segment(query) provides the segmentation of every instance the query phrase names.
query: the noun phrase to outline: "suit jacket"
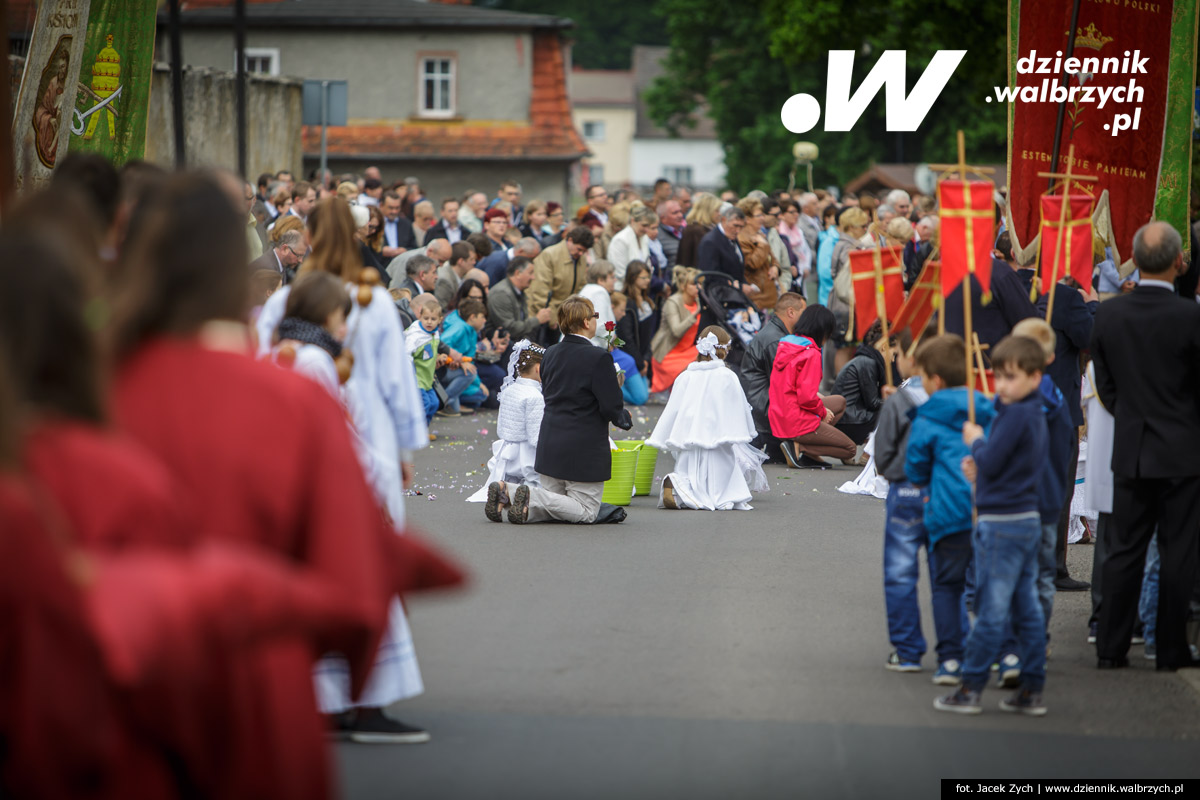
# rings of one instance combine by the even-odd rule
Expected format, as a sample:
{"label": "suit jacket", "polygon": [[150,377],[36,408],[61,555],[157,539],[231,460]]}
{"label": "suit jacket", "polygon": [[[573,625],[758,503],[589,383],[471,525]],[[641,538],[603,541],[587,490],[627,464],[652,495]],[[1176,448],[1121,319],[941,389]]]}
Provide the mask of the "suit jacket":
{"label": "suit jacket", "polygon": [[[1089,348],[1098,301],[1086,302],[1076,290],[1061,284],[1056,289],[1051,325],[1056,335],[1055,359],[1045,370],[1063,395],[1072,426],[1077,428],[1084,423],[1081,405],[1082,374],[1080,363],[1080,352]],[[1044,293],[1038,301],[1037,309],[1040,316],[1044,318],[1049,295]]]}
{"label": "suit jacket", "polygon": [[477,262],[476,267],[487,274],[491,285],[496,285],[507,277],[507,271],[510,260],[506,246],[498,244],[490,239],[493,249],[490,254]]}
{"label": "suit jacket", "polygon": [[[424,244],[427,245],[435,239],[445,239],[449,240],[449,236],[444,221],[440,220],[425,233]],[[471,233],[460,226],[457,230],[461,233],[458,241],[463,241]]]}
{"label": "suit jacket", "polygon": [[676,265],[684,229],[679,229],[678,233],[667,226],[659,224],[659,232],[658,241],[662,248],[666,261],[666,268],[669,272]]}
{"label": "suit jacket", "polygon": [[527,338],[534,340],[541,325],[536,318],[530,318],[527,312],[525,294],[516,290],[509,280],[506,278],[488,291],[487,302],[489,324],[494,328],[504,328],[509,332],[512,343]]}
{"label": "suit jacket", "polygon": [[275,271],[282,275],[284,285],[290,284],[295,279],[295,269],[283,267],[276,254],[274,248],[268,248],[261,256],[250,263],[250,269],[252,273],[258,270],[270,270]]}
{"label": "suit jacket", "polygon": [[[402,215],[396,219],[397,235],[397,243],[395,246],[411,250],[419,247],[411,221]],[[388,239],[386,232],[389,224],[385,218],[384,225],[385,234],[384,237],[385,247],[389,246],[393,246]]]}
{"label": "suit jacket", "polygon": [[1130,478],[1166,478],[1200,476],[1200,304],[1181,298],[1166,288],[1143,286],[1100,304],[1096,312],[1091,342],[1099,397],[1105,408],[1114,414],[1113,472],[1116,476]]}
{"label": "suit jacket", "polygon": [[444,308],[448,307],[455,294],[463,282],[448,261],[438,268],[434,293],[438,300]]}
{"label": "suit jacket", "polygon": [[723,272],[736,281],[741,282],[745,280],[745,265],[741,250],[736,240],[728,239],[718,224],[704,236],[699,245],[697,256],[697,266],[701,271]]}
{"label": "suit jacket", "polygon": [[815,254],[817,252],[819,235],[821,231],[821,227],[819,223],[801,212],[798,222],[798,225],[811,252]]}
{"label": "suit jacket", "polygon": [[[1004,261],[993,258],[991,282],[992,301],[985,306],[982,302],[980,283],[972,276],[971,280],[972,296],[972,319],[974,331],[979,335],[981,343],[993,347],[1008,334],[1016,323],[1025,318],[1037,316],[1038,312],[1030,300],[1028,288],[1013,269]],[[945,301],[946,322],[945,331],[962,336],[964,329],[962,287],[955,289]],[[986,359],[990,348],[984,351]]]}
{"label": "suit jacket", "polygon": [[607,481],[611,476],[611,458],[609,446],[609,423],[619,423],[624,413],[622,392],[617,380],[613,358],[605,349],[593,346],[590,341],[579,336],[568,335],[559,343],[547,349],[541,368],[545,408],[536,452],[535,467],[538,473],[562,480],[590,483]]}

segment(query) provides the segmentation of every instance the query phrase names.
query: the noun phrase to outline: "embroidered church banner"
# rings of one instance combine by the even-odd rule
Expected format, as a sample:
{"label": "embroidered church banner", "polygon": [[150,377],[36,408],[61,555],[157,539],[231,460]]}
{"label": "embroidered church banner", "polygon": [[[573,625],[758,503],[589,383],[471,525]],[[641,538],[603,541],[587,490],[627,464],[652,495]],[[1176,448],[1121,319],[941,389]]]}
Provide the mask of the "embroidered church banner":
{"label": "embroidered church banner", "polygon": [[13,129],[16,186],[19,191],[36,191],[48,182],[54,168],[66,155],[72,115],[72,105],[79,76],[90,0],[43,0],[38,6],[31,42],[14,110]]}
{"label": "embroidered church banner", "polygon": [[157,2],[153,0],[92,0],[83,55],[83,60],[71,131],[70,150],[100,153],[117,165],[144,157],[149,101],[152,79]]}
{"label": "embroidered church banner", "polygon": [[[1048,178],[1038,178],[1036,172],[1064,172],[1069,145],[1076,149],[1072,172],[1099,177],[1099,182],[1078,188],[1091,194],[1097,213],[1096,228],[1126,265],[1121,272],[1131,271],[1132,238],[1137,229],[1154,217],[1168,222],[1180,231],[1187,247],[1191,165],[1192,103],[1198,0],[1151,0],[1147,2],[1082,2],[1075,32],[1069,30],[1072,0],[1010,0],[1008,71],[1009,87],[1018,90],[1015,102],[1009,102],[1008,224],[1020,262],[1027,263],[1041,224],[1038,197],[1048,190]],[[1059,99],[1064,99],[1065,111],[1057,165],[1051,163]],[[1065,63],[1069,36],[1074,36],[1073,58],[1080,63]],[[1054,94],[1065,68],[1070,79]]]}

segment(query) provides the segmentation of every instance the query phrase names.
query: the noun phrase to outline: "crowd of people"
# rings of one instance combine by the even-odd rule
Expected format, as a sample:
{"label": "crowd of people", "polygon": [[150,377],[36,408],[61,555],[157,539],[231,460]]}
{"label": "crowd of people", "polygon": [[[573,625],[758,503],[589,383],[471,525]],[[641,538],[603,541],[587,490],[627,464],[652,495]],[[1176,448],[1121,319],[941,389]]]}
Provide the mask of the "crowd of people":
{"label": "crowd of people", "polygon": [[902,251],[906,289],[938,249],[938,212],[933,197],[789,191],[710,194],[658,182],[647,194],[589,186],[577,211],[524,196],[516,181],[432,203],[413,177],[386,187],[378,170],[305,183],[282,171],[250,183],[223,171],[170,174],[143,162],[114,167],[99,156],[71,155],[48,186],[5,215],[0,243],[0,513],[5,518],[4,647],[23,656],[3,685],[2,780],[17,793],[52,775],[61,796],[137,796],[324,797],[333,792],[326,733],[365,743],[427,742],[429,733],[383,710],[424,690],[401,593],[462,582],[461,570],[406,531],[405,498],[434,419],[499,409],[488,481],[472,498],[493,522],[621,523],[626,512],[602,501],[611,472],[611,428],[631,429],[630,405],[665,405],[648,443],[675,458],[658,498],[661,509],[748,510],[768,460],[798,469],[857,464],[865,443],[888,484],[883,581],[894,671],[918,673],[926,649],[917,604],[918,551],[928,552],[937,640],[936,684],[958,687],[934,703],[941,710],[977,714],[992,666],[1013,693],[1003,710],[1042,715],[1048,626],[1055,591],[1089,589],[1066,572],[1066,540],[1082,427],[1089,428],[1088,503],[1098,512],[1091,629],[1101,668],[1123,668],[1137,636],[1162,670],[1195,664],[1184,630],[1197,602],[1200,448],[1200,308],[1179,235],[1163,222],[1146,225],[1134,240],[1135,273],[1123,278],[1101,242],[1094,249],[1099,295],[1064,279],[1052,301],[1003,231],[995,242],[990,303],[974,282],[975,326],[994,376],[996,401],[968,389],[960,297],[946,300],[945,331],[886,331],[878,320],[858,342],[851,332],[850,252],[878,244]]}

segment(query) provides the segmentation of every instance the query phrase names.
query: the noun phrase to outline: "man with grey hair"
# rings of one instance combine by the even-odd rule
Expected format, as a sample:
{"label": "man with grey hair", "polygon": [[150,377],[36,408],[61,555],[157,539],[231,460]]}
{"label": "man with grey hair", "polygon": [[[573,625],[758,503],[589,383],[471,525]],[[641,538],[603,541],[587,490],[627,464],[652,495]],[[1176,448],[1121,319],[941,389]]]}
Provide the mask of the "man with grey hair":
{"label": "man with grey hair", "polygon": [[259,270],[270,270],[278,272],[282,277],[284,285],[291,283],[295,276],[296,269],[308,253],[308,248],[305,242],[303,230],[290,230],[283,234],[275,247],[268,250],[250,264],[251,272]]}
{"label": "man with grey hair", "polygon": [[894,189],[886,196],[886,203],[894,209],[896,215],[907,218],[911,212],[912,208],[911,197],[907,192],[901,189]]}
{"label": "man with grey hair", "polygon": [[818,241],[822,228],[819,216],[819,199],[815,193],[805,192],[798,197],[795,201],[799,207],[801,214],[799,220],[799,226],[811,252],[815,254],[818,249]]}
{"label": "man with grey hair", "polygon": [[915,232],[919,241],[928,241],[932,240],[937,230],[939,223],[938,217],[932,215],[928,215],[921,218],[915,227]]}
{"label": "man with grey hair", "polygon": [[413,233],[419,247],[426,244],[425,238],[429,230],[434,226],[436,217],[432,202],[425,200],[421,200],[412,207],[413,219]]}
{"label": "man with grey hair", "polygon": [[1200,304],[1176,294],[1174,281],[1186,271],[1181,235],[1166,222],[1151,222],[1139,229],[1133,241],[1133,260],[1143,276],[1137,289],[1101,303],[1096,313],[1091,342],[1098,398],[1114,415],[1112,525],[1107,528],[1107,555],[1101,568],[1102,587],[1097,644],[1098,668],[1128,667],[1128,651],[1138,609],[1146,553],[1155,530],[1161,560],[1156,642],[1157,667],[1161,672],[1200,665],[1190,651],[1187,636],[1189,598],[1196,585],[1200,545],[1200,343]]}
{"label": "man with grey hair", "polygon": [[426,255],[415,255],[406,262],[404,280],[396,287],[409,290],[414,298],[423,293],[432,293],[436,285],[438,264],[434,259]]}
{"label": "man with grey hair", "polygon": [[470,233],[483,233],[483,216],[487,209],[487,197],[484,192],[469,190],[464,196],[458,211],[458,219],[459,225]]}
{"label": "man with grey hair", "polygon": [[451,245],[447,239],[435,239],[424,247],[407,251],[394,258],[386,268],[386,272],[391,278],[390,288],[400,288],[407,275],[407,264],[414,258],[418,256],[425,256],[431,258],[439,265],[449,259],[451,254]]}
{"label": "man with grey hair", "polygon": [[897,210],[889,204],[885,203],[879,206],[876,210],[876,216],[880,229],[885,228],[888,222],[897,217]]}
{"label": "man with grey hair", "polygon": [[743,253],[737,239],[746,224],[745,214],[735,206],[730,206],[722,211],[717,225],[701,239],[697,253],[697,265],[701,271],[722,272],[730,276],[735,286],[741,288],[745,269]]}

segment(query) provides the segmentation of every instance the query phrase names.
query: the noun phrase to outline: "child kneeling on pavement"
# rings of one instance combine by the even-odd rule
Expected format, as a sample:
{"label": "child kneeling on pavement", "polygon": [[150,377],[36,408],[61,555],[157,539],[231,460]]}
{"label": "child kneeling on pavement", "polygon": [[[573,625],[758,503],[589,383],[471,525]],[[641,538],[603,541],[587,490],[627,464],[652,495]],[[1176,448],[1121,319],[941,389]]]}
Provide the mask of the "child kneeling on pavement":
{"label": "child kneeling on pavement", "polygon": [[1012,335],[999,343],[992,354],[997,396],[997,413],[989,435],[978,424],[964,423],[961,439],[971,447],[972,456],[963,459],[963,471],[976,479],[977,526],[975,530],[976,622],[967,640],[962,684],[955,693],[934,700],[936,710],[967,714],[982,713],[981,697],[991,666],[1004,643],[1010,619],[1020,648],[1020,685],[1016,692],[999,704],[1002,710],[1036,716],[1047,713],[1042,697],[1045,680],[1046,624],[1036,588],[1042,535],[1039,511],[1038,483],[1049,455],[1047,427],[1040,389],[1046,357],[1041,346],[1032,339]]}

